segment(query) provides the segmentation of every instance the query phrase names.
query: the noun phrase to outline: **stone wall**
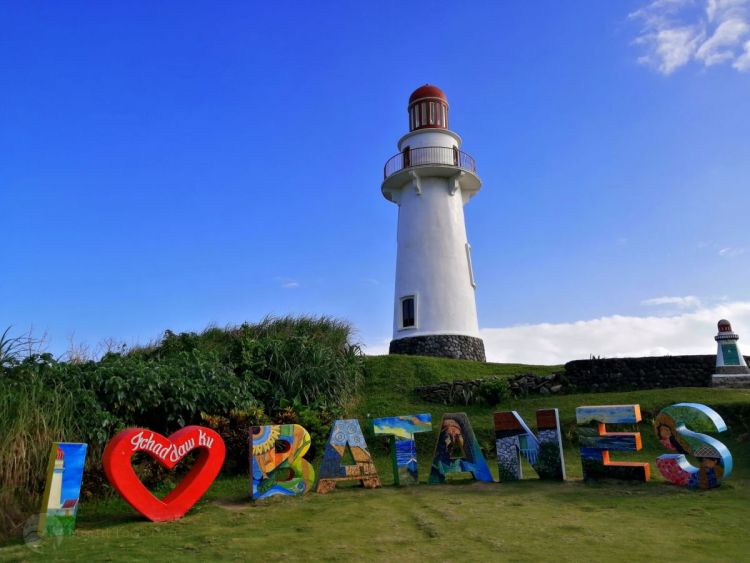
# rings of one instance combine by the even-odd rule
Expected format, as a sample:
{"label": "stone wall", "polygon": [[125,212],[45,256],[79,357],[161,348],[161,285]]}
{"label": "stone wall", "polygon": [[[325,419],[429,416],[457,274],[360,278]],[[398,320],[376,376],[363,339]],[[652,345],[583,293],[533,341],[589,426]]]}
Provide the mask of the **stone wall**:
{"label": "stone wall", "polygon": [[[414,389],[415,394],[425,401],[450,405],[462,405],[478,403],[481,399],[479,389],[483,381],[502,380],[507,384],[509,394],[514,397],[530,395],[548,395],[562,393],[620,391],[643,389],[681,387],[715,387],[750,387],[750,376],[743,377],[735,376],[712,382],[712,376],[715,372],[716,355],[693,355],[689,356],[675,356],[576,360],[565,365],[565,371],[547,376],[541,376],[531,373],[521,374],[508,378],[492,376],[483,379],[443,382]],[[746,361],[750,366],[750,357],[745,357]]]}
{"label": "stone wall", "polygon": [[478,391],[482,380],[468,380],[462,381],[443,382],[431,385],[415,388],[414,391],[416,395],[427,402],[448,405],[466,405],[478,402]]}
{"label": "stone wall", "polygon": [[567,380],[563,373],[557,373],[547,376],[540,376],[529,372],[508,378],[494,376],[473,380],[458,380],[450,382],[443,382],[413,389],[416,395],[427,402],[449,405],[465,405],[482,403],[486,399],[480,390],[482,383],[501,382],[512,397],[518,397],[530,395],[548,395],[566,392]]}
{"label": "stone wall", "polygon": [[445,357],[449,358],[470,360],[482,362],[486,361],[484,345],[480,338],[462,335],[429,335],[425,336],[417,336],[404,338],[390,341],[389,354],[398,354]]}
{"label": "stone wall", "polygon": [[716,355],[692,355],[690,356],[675,356],[578,360],[565,364],[565,376],[576,391],[610,391],[677,387],[711,387],[712,376],[715,372]]}

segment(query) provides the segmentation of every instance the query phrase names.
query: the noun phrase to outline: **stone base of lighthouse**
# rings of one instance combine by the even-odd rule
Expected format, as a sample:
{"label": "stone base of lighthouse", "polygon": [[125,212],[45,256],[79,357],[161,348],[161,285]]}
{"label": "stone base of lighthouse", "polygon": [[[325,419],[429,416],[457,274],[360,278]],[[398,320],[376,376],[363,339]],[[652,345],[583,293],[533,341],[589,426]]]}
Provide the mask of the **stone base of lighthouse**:
{"label": "stone base of lighthouse", "polygon": [[738,388],[750,388],[750,369],[746,366],[716,366],[716,372],[712,377],[711,387]]}
{"label": "stone base of lighthouse", "polygon": [[465,335],[428,335],[403,338],[391,341],[388,354],[396,354],[430,356],[486,362],[486,358],[483,340],[479,338]]}

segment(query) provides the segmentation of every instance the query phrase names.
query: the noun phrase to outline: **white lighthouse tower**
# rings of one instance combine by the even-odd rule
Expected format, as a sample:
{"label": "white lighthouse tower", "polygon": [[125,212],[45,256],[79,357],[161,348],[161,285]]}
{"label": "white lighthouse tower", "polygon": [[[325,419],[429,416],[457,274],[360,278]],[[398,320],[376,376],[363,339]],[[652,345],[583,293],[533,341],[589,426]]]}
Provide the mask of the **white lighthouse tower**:
{"label": "white lighthouse tower", "polygon": [[432,85],[424,85],[413,92],[408,103],[409,131],[398,142],[399,153],[386,162],[381,190],[386,199],[398,205],[397,256],[394,309],[393,337],[389,353],[438,356],[485,361],[484,343],[479,337],[475,297],[475,282],[464,220],[463,206],[479,191],[481,185],[473,158],[461,150],[461,138],[448,128],[448,102],[444,92]]}

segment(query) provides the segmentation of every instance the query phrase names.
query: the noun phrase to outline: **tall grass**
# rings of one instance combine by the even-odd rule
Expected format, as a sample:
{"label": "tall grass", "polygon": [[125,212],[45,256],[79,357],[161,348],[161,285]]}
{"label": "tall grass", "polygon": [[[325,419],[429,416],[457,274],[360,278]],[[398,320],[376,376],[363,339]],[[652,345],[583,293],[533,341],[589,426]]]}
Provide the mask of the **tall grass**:
{"label": "tall grass", "polygon": [[61,387],[47,388],[38,379],[20,382],[0,381],[0,538],[6,538],[18,533],[29,514],[39,511],[51,442],[73,439],[76,431],[76,420],[75,403],[70,392]]}
{"label": "tall grass", "polygon": [[132,358],[141,358],[151,361],[168,362],[181,354],[198,352],[215,355],[221,363],[231,368],[239,379],[250,384],[253,396],[270,413],[288,404],[298,404],[308,407],[320,407],[338,411],[345,410],[352,404],[362,379],[363,357],[359,345],[352,342],[354,331],[350,323],[329,317],[286,316],[282,317],[267,317],[258,323],[224,328],[211,327],[200,333],[185,333],[177,334],[167,331],[159,342],[132,350],[127,354]]}
{"label": "tall grass", "polygon": [[363,365],[360,347],[350,342],[353,330],[348,323],[326,317],[317,318],[305,317],[284,317],[280,318],[267,318],[257,325],[240,327],[239,332],[242,344],[240,365],[253,373],[255,379],[266,386],[268,406],[289,402],[326,407],[341,411],[351,406],[361,381]]}

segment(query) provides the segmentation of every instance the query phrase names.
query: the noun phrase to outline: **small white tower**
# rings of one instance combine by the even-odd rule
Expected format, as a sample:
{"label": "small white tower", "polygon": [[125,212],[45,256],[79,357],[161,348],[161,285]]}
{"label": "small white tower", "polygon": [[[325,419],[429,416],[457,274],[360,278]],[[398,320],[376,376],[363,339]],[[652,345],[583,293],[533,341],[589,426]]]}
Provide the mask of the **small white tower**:
{"label": "small white tower", "polygon": [[744,385],[750,377],[750,371],[740,350],[737,343],[739,336],[733,332],[729,321],[723,319],[718,322],[718,333],[715,337],[717,344],[716,366],[715,373],[713,377],[713,385],[718,386],[737,386],[741,383]]}
{"label": "small white tower", "polygon": [[474,159],[461,150],[461,138],[448,128],[448,102],[444,93],[433,85],[424,85],[413,92],[408,103],[409,132],[398,141],[399,153],[386,162],[381,190],[385,198],[398,205],[397,255],[393,336],[390,346],[390,354],[404,354],[438,356],[485,361],[484,343],[479,337],[475,297],[475,282],[464,220],[463,207],[481,188]]}

